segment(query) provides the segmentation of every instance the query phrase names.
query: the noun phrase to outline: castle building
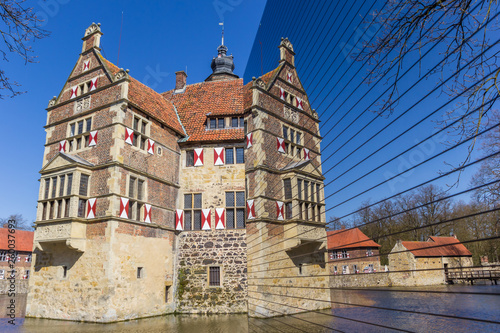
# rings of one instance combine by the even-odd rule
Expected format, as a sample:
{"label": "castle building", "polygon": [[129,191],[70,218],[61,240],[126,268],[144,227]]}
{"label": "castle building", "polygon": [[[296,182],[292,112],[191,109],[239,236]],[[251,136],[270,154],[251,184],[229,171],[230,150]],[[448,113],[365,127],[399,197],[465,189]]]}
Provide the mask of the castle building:
{"label": "castle building", "polygon": [[107,322],[172,313],[248,313],[255,316],[303,311],[328,307],[329,295],[327,291],[303,291],[318,299],[299,309],[287,306],[298,302],[292,298],[277,298],[280,305],[273,305],[265,298],[277,292],[274,281],[288,282],[287,276],[299,274],[297,284],[328,287],[324,251],[326,247],[323,184],[320,159],[318,117],[310,107],[294,66],[293,45],[285,38],[280,45],[280,63],[276,69],[246,84],[234,72],[233,57],[227,55],[227,46],[221,45],[211,64],[212,74],[203,82],[188,85],[186,72],[177,72],[175,89],[160,94],[132,77],[128,70],[120,69],[102,56],[100,49],[101,30],[99,24],[92,24],[85,32],[82,51],[59,95],[50,100],[47,110],[46,137],[38,205],[32,269],[26,316],[96,322]]}
{"label": "castle building", "polygon": [[[25,279],[29,279],[32,257],[33,240],[34,234],[32,231],[22,230],[15,230],[14,234],[10,233],[6,224],[4,227],[0,229],[0,280],[8,279],[14,276],[16,280]],[[15,246],[13,249],[11,244],[8,239],[15,239]],[[14,268],[11,267],[12,264]]]}

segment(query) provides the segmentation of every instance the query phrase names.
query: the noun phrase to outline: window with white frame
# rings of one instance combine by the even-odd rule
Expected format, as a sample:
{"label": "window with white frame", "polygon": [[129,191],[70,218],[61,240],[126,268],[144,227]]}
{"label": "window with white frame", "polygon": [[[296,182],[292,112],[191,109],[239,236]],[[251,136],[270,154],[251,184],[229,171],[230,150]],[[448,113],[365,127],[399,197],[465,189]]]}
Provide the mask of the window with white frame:
{"label": "window with white frame", "polygon": [[201,230],[202,200],[202,193],[190,193],[188,194],[184,194],[184,230]]}
{"label": "window with white frame", "polygon": [[69,129],[68,138],[69,147],[68,150],[69,152],[81,150],[89,146],[90,133],[92,126],[92,117],[88,117],[83,119],[79,119],[68,124]]}
{"label": "window with white frame", "polygon": [[129,178],[129,184],[128,191],[130,200],[129,203],[129,218],[140,222],[143,217],[143,209],[145,198],[145,180],[131,175]]}
{"label": "window with white frame", "polygon": [[226,229],[245,228],[245,208],[246,204],[244,191],[230,191],[226,193]]}
{"label": "window with white frame", "polygon": [[149,127],[150,125],[149,121],[145,120],[145,119],[135,115],[133,120],[133,124],[132,129],[134,130],[133,139],[132,141],[134,146],[143,150],[147,150],[147,146],[146,142],[148,138]]}
{"label": "window with white frame", "polygon": [[[42,207],[42,213],[41,220],[69,217],[70,207],[70,198],[66,198],[72,194],[73,172],[64,174],[52,176],[48,176],[41,181],[44,187],[43,192],[44,194],[42,200],[45,201],[41,203]],[[80,184],[87,187],[88,185],[88,176],[84,176],[83,182],[87,182],[87,184]],[[84,192],[84,189],[79,190]]]}

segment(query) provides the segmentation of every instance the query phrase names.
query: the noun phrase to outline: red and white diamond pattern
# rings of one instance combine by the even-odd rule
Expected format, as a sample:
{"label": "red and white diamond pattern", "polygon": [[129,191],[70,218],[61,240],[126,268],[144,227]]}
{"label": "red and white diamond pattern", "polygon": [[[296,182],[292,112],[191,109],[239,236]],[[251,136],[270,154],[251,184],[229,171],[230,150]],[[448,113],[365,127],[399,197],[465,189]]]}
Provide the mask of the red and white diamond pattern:
{"label": "red and white diamond pattern", "polygon": [[93,131],[89,133],[89,147],[94,146],[96,146],[97,142],[97,136],[98,132],[97,131]]}
{"label": "red and white diamond pattern", "polygon": [[279,220],[283,220],[284,218],[284,203],[280,201],[276,201],[277,219]]}
{"label": "red and white diamond pattern", "polygon": [[75,86],[71,88],[71,93],[70,98],[72,98],[77,97],[78,87],[79,86]]}
{"label": "red and white diamond pattern", "polygon": [[144,204],[144,222],[151,223],[151,205],[149,204]]}
{"label": "red and white diamond pattern", "polygon": [[225,224],[225,209],[223,208],[216,208],[215,211],[215,217],[216,229],[225,229],[226,225]]}
{"label": "red and white diamond pattern", "polygon": [[88,219],[93,218],[95,218],[96,212],[96,198],[89,198],[87,202],[87,217]]}
{"label": "red and white diamond pattern", "polygon": [[179,209],[176,209],[176,214],[175,218],[176,226],[176,230],[180,230],[180,231],[184,230],[184,221],[183,210]]}
{"label": "red and white diamond pattern", "polygon": [[224,148],[214,148],[214,165],[224,165]]}
{"label": "red and white diamond pattern", "polygon": [[202,209],[202,230],[211,230],[211,210],[209,209]]}
{"label": "red and white diamond pattern", "polygon": [[194,166],[203,166],[203,148],[197,148],[195,149],[194,150]]}
{"label": "red and white diamond pattern", "polygon": [[65,152],[66,148],[66,143],[67,141],[65,140],[63,140],[59,142],[59,152]]}
{"label": "red and white diamond pattern", "polygon": [[247,150],[248,148],[252,147],[253,143],[253,133],[248,133],[246,136],[246,146]]}
{"label": "red and white diamond pattern", "polygon": [[307,161],[311,159],[310,157],[310,153],[309,149],[305,148],[303,148],[304,154],[304,160],[306,160]]}
{"label": "red and white diamond pattern", "polygon": [[285,100],[285,92],[283,88],[279,88],[280,90],[280,98],[283,100]]}
{"label": "red and white diamond pattern", "polygon": [[297,97],[296,98],[297,107],[302,110],[304,110],[303,105],[303,100]]}
{"label": "red and white diamond pattern", "polygon": [[152,139],[147,139],[147,151],[149,154],[153,154],[154,156],[155,141],[151,140]]}
{"label": "red and white diamond pattern", "polygon": [[128,219],[129,217],[129,199],[127,198],[120,198],[120,212],[119,217]]}
{"label": "red and white diamond pattern", "polygon": [[255,217],[255,208],[254,201],[253,199],[251,200],[247,200],[247,219],[254,219]]}
{"label": "red and white diamond pattern", "polygon": [[292,73],[289,73],[288,71],[287,76],[287,81],[290,83],[292,83]]}
{"label": "red and white diamond pattern", "polygon": [[89,91],[92,91],[96,89],[97,87],[97,83],[98,77],[96,77],[92,79],[90,83],[90,87]]}
{"label": "red and white diamond pattern", "polygon": [[90,69],[90,59],[89,59],[85,61],[84,60],[83,67],[83,71],[86,71]]}
{"label": "red and white diamond pattern", "polygon": [[278,152],[283,153],[285,153],[285,143],[283,138],[281,138],[277,137],[277,148]]}
{"label": "red and white diamond pattern", "polygon": [[126,128],[125,129],[125,142],[131,145],[133,145],[133,139],[134,131],[132,129]]}

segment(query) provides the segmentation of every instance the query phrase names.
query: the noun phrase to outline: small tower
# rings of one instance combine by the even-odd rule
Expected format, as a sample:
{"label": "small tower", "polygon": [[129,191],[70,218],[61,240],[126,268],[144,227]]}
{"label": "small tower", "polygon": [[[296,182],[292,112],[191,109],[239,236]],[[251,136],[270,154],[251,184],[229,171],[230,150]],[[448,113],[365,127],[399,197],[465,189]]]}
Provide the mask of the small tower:
{"label": "small tower", "polygon": [[228,48],[224,44],[224,32],[222,29],[222,41],[221,45],[217,48],[218,56],[213,58],[211,63],[211,67],[213,72],[205,81],[230,80],[239,78],[233,71],[235,67],[232,55],[228,56],[227,54]]}

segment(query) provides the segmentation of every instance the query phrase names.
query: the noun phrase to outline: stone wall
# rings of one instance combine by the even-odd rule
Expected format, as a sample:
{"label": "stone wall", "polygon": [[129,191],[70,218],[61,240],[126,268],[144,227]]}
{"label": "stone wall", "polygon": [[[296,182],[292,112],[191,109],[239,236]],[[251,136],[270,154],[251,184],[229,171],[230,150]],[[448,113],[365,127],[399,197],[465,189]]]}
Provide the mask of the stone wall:
{"label": "stone wall", "polygon": [[[228,230],[194,231],[183,232],[179,235],[177,245],[176,285],[177,311],[184,313],[238,313],[247,311],[247,271],[246,248],[246,231],[241,229]],[[221,273],[221,287],[208,286],[208,271],[210,266],[219,266]]]}
{"label": "stone wall", "polygon": [[[15,291],[16,295],[19,294],[26,294],[28,291],[28,280],[24,279],[16,279],[15,282]],[[9,290],[11,286],[11,281],[7,279],[2,279],[4,280],[0,280],[0,294],[4,295],[9,293]]]}

